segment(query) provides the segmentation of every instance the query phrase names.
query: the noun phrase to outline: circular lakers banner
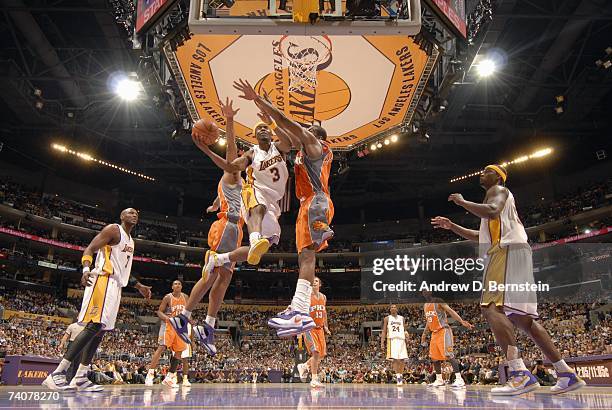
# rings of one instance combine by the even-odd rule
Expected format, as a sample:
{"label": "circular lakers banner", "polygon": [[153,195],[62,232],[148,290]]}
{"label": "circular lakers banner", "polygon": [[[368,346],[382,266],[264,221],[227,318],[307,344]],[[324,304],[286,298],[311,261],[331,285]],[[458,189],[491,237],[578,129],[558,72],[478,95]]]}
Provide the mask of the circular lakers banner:
{"label": "circular lakers banner", "polygon": [[255,140],[251,126],[258,121],[256,105],[239,98],[239,92],[233,88],[233,82],[239,78],[248,80],[261,95],[267,94],[271,101],[290,118],[304,125],[319,123],[326,129],[333,149],[350,150],[372,138],[399,127],[409,118],[433,64],[434,57],[430,57],[413,42],[411,37],[397,36],[281,36],[229,35],[195,35],[173,54],[168,55],[176,77],[187,92],[193,119],[206,118],[216,122],[222,130],[226,125],[217,103],[228,96],[240,110],[235,119],[236,137],[251,145]]}

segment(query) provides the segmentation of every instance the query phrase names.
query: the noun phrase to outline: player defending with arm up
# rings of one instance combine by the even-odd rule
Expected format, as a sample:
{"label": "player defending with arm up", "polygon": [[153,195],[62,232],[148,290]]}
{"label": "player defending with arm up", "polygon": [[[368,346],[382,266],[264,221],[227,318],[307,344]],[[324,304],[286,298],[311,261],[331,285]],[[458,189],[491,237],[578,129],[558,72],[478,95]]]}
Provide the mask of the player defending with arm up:
{"label": "player defending with arm up", "polygon": [[307,331],[315,326],[309,315],[309,307],[315,273],[316,252],[327,248],[327,242],[334,234],[329,225],[333,217],[334,210],[329,191],[329,178],[333,156],[330,147],[325,141],[327,137],[326,131],[318,125],[314,125],[307,129],[296,122],[291,120],[266,99],[258,95],[247,81],[240,80],[234,83],[234,87],[243,93],[242,98],[253,101],[262,112],[268,116],[278,125],[278,136],[285,136],[299,151],[296,156],[295,174],[296,194],[300,201],[300,207],[296,224],[296,242],[298,253],[299,275],[294,296],[290,308],[268,321],[269,326],[276,328],[278,336],[291,336]]}

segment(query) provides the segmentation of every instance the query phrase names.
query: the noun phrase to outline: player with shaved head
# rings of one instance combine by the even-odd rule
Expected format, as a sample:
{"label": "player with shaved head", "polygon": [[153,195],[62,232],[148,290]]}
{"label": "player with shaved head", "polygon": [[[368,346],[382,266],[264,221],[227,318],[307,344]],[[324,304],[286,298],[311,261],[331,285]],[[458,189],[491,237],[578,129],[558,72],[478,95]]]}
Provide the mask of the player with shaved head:
{"label": "player with shaved head", "polygon": [[[81,260],[83,267],[81,284],[86,287],[80,312],[77,320],[86,326],[71,344],[57,368],[43,381],[43,385],[53,390],[93,392],[103,390],[102,386],[93,384],[87,377],[89,367],[105,333],[114,329],[120,304],[122,288],[129,285],[134,287],[148,300],[151,296],[151,287],[143,285],[135,278],[130,276],[134,253],[134,241],[130,233],[138,222],[139,212],[133,208],[127,208],[120,213],[121,224],[109,224],[99,232],[85,249]],[[66,371],[74,360],[80,360],[80,365],[75,376],[69,385],[66,380]],[[97,252],[95,262],[93,256]]]}

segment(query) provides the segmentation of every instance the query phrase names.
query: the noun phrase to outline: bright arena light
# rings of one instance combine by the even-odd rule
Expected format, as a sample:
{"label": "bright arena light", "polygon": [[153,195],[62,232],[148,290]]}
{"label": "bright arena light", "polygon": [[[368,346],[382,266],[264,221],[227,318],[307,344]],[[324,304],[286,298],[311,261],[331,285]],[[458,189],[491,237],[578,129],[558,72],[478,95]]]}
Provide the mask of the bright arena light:
{"label": "bright arena light", "polygon": [[493,60],[489,59],[483,59],[477,67],[477,71],[479,76],[484,78],[490,76],[496,72],[497,66],[495,62]]}
{"label": "bright arena light", "polygon": [[370,147],[371,152],[372,151],[375,151],[377,148],[376,144],[372,144]]}
{"label": "bright arena light", "polygon": [[391,142],[397,142],[398,140],[398,135],[394,134],[396,135],[392,135],[391,138]]}
{"label": "bright arena light", "polygon": [[[552,148],[548,147],[534,152],[532,154],[520,156],[511,161],[501,163],[500,165],[505,168],[511,165],[527,162],[533,159],[538,159],[548,155],[554,152]],[[482,173],[482,170],[461,176],[452,178],[449,182],[455,182],[479,175]]]}
{"label": "bright arena light", "polygon": [[218,143],[221,146],[225,146],[227,142],[225,138],[219,138]]}
{"label": "bright arena light", "polygon": [[82,160],[94,162],[104,166],[118,170],[124,173],[139,177],[151,181],[155,181],[155,178],[150,177],[146,175],[133,171],[128,169],[105,161],[94,157],[87,153],[79,152],[73,150],[63,145],[53,143],[51,146],[54,150],[81,158]]}
{"label": "bright arena light", "polygon": [[122,99],[126,101],[132,101],[136,100],[139,96],[142,89],[141,83],[132,79],[128,78],[123,78],[118,81],[116,85],[114,90],[117,95]]}
{"label": "bright arena light", "polygon": [[384,145],[389,145],[390,144],[390,140],[389,139],[385,139],[384,141]]}
{"label": "bright arena light", "polygon": [[382,146],[382,143],[378,142],[376,146],[379,148],[382,148],[383,144]]}

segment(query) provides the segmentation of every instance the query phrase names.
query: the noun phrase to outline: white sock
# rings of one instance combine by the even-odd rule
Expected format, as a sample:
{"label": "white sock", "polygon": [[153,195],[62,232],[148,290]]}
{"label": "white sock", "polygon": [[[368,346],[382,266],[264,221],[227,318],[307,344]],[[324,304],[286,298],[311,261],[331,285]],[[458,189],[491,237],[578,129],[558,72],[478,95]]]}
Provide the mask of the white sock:
{"label": "white sock", "polygon": [[189,319],[191,318],[192,311],[188,311],[190,310],[183,309],[182,314]]}
{"label": "white sock", "polygon": [[205,320],[207,324],[214,328],[215,327],[216,319],[215,317],[209,316],[207,315]]}
{"label": "white sock", "polygon": [[508,365],[511,371],[520,371],[527,370],[527,369],[522,359],[523,358],[517,358],[519,359],[508,360]]}
{"label": "white sock", "polygon": [[71,362],[65,359],[62,359],[62,360],[54,372],[55,373],[66,371],[69,368],[71,364]]}
{"label": "white sock", "polygon": [[217,255],[216,266],[222,266],[228,263],[230,263],[230,254],[228,253],[222,253],[224,254],[219,254]]}
{"label": "white sock", "polygon": [[75,375],[76,378],[85,378],[87,375],[87,371],[89,370],[89,366],[88,366],[81,364],[80,364],[78,369]]}
{"label": "white sock", "polygon": [[296,290],[291,303],[291,310],[303,313],[309,313],[310,301],[311,286],[309,281],[302,279],[298,279],[296,287]]}
{"label": "white sock", "polygon": [[155,369],[152,369],[152,368],[148,370],[148,375],[154,376],[155,372]]}
{"label": "white sock", "polygon": [[455,372],[456,381],[459,380],[463,380],[461,374],[462,373],[457,372],[456,374]]}
{"label": "white sock", "polygon": [[255,242],[259,240],[261,238],[261,234],[258,232],[251,232],[249,236],[249,241],[251,245]]}
{"label": "white sock", "polygon": [[571,372],[573,373],[575,371],[570,367],[568,366],[566,362],[562,359],[557,362],[553,363],[554,368],[557,373],[562,372],[562,373]]}
{"label": "white sock", "polygon": [[188,381],[188,375],[184,374],[186,375],[183,375],[183,380],[187,379]]}

